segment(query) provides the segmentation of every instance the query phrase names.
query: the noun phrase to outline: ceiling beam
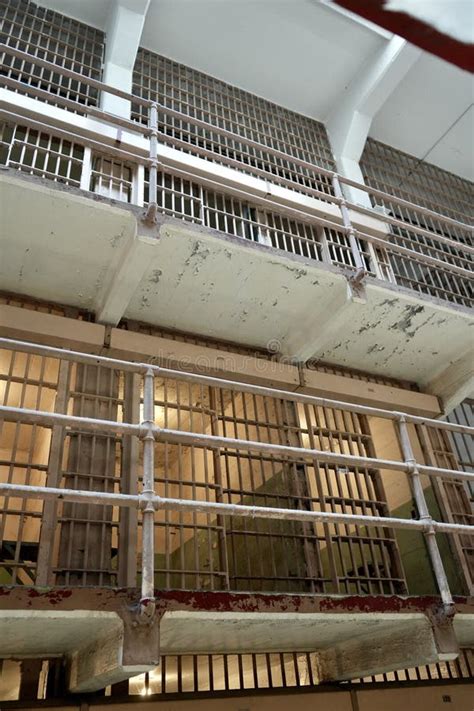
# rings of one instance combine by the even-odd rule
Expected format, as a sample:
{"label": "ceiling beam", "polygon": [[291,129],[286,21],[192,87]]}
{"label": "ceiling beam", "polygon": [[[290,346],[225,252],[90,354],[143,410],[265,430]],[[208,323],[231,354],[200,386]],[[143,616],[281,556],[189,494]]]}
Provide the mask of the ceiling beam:
{"label": "ceiling beam", "polygon": [[[106,30],[106,46],[103,77],[104,82],[116,88],[131,92],[133,69],[148,9],[151,0],[113,0],[108,15]],[[108,94],[102,94],[102,108],[111,113],[129,118],[130,114],[130,102],[121,98]]]}
{"label": "ceiling beam", "polygon": [[[157,239],[147,235],[140,235],[135,232],[125,243],[111,264],[103,287],[96,300],[95,314],[97,323],[116,326],[123,316],[135,292],[142,281],[152,259]],[[155,277],[158,281],[160,274],[160,270],[155,270]]]}
{"label": "ceiling beam", "polygon": [[[370,58],[361,71],[354,77],[344,93],[333,107],[325,122],[339,173],[359,182],[364,183],[359,163],[373,119],[394,90],[420,56],[421,51],[398,36],[393,36],[375,56]],[[370,206],[368,194],[347,186],[346,191],[351,201]]]}

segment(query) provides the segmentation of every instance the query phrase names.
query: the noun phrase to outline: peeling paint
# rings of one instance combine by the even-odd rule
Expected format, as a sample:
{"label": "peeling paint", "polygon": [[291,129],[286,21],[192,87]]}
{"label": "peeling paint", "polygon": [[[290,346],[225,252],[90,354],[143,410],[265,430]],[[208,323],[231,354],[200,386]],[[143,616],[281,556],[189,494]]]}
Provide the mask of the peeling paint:
{"label": "peeling paint", "polygon": [[399,330],[401,331],[411,338],[415,335],[416,331],[410,331],[413,325],[413,321],[414,317],[425,310],[425,307],[421,305],[407,305],[404,309],[405,313],[404,317],[390,326],[389,325],[389,330]]}
{"label": "peeling paint", "polygon": [[378,352],[385,350],[385,347],[380,345],[376,343],[369,348],[368,347],[367,353],[370,354],[377,351]]}
{"label": "peeling paint", "polygon": [[153,283],[158,284],[163,273],[162,270],[158,269],[154,269],[149,279],[149,282]]}
{"label": "peeling paint", "polygon": [[384,308],[382,307],[387,306],[391,307],[397,305],[398,301],[397,299],[386,299],[380,303],[380,308]]}

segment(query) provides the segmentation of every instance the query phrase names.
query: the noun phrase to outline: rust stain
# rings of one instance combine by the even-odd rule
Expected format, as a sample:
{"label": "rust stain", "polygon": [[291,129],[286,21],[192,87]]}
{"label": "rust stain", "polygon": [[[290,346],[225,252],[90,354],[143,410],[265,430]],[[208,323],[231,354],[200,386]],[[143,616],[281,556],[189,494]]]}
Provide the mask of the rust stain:
{"label": "rust stain", "polygon": [[[282,613],[286,612],[303,613],[339,613],[356,614],[417,612],[431,616],[435,615],[440,606],[440,598],[435,596],[406,597],[398,596],[356,596],[297,595],[279,594],[215,592],[203,591],[155,590],[157,615],[161,615],[168,610],[176,610],[255,613],[262,612]],[[82,609],[119,611],[137,603],[141,592],[137,589],[113,588],[34,588],[4,586],[0,588],[0,598],[4,599],[2,609],[47,609],[52,605],[64,610]],[[455,606],[473,606],[474,600],[466,597],[455,597]]]}

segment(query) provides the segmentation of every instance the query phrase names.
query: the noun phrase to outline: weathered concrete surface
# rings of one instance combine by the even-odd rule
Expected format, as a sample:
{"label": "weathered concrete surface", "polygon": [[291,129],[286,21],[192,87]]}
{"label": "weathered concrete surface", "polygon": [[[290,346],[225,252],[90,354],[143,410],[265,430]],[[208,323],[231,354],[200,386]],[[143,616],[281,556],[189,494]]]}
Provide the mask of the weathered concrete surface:
{"label": "weathered concrete surface", "polygon": [[[9,171],[0,175],[1,224],[0,229],[0,289],[88,309],[105,322],[115,324],[122,316],[197,334],[280,351],[282,355],[300,361],[314,358],[380,375],[411,380],[425,387],[452,364],[467,355],[472,347],[474,319],[473,312],[370,279],[366,286],[366,304],[349,299],[346,277],[340,269],[171,218],[160,218],[157,226],[150,231],[139,222],[139,209],[16,175]],[[20,193],[29,210],[18,209]]]}
{"label": "weathered concrete surface", "polygon": [[[316,651],[320,653],[321,678],[328,680],[362,676],[386,670],[450,659],[457,654],[457,642],[442,621],[439,630],[440,600],[433,597],[338,597],[297,595],[156,591],[161,653],[186,653],[300,651]],[[38,590],[19,588],[0,588],[0,621],[5,632],[0,639],[0,657],[66,654],[70,661],[70,689],[88,691],[133,675],[157,665],[158,625],[154,625],[151,633],[133,624],[133,605],[139,597],[139,591],[99,588]],[[463,646],[474,645],[474,601],[459,597],[456,601],[454,628]]]}
{"label": "weathered concrete surface", "polygon": [[129,663],[124,652],[126,631],[123,620],[115,611],[81,610],[37,610],[25,609],[7,610],[1,609],[0,614],[0,658],[40,658],[62,656],[68,658],[69,676],[69,688],[71,692],[87,692],[94,691],[152,669],[158,662],[158,644],[154,658],[150,653],[148,664],[138,659],[134,665]]}

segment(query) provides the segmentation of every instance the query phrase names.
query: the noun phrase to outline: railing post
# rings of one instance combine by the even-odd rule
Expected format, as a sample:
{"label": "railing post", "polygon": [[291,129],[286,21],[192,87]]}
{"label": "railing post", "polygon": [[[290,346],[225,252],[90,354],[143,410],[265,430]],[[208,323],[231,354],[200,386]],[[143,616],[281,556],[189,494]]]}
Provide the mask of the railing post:
{"label": "railing post", "polygon": [[444,605],[449,607],[453,606],[453,600],[439,550],[432,518],[427,505],[416,460],[412,448],[405,416],[401,415],[397,420],[403,457],[406,464],[411,483],[413,494],[418,511],[420,520],[426,523],[426,528],[424,532],[427,547],[439,591]]}
{"label": "railing post", "polygon": [[151,103],[149,110],[149,124],[150,146],[149,182],[148,208],[145,217],[145,222],[152,224],[155,222],[157,210],[157,191],[158,153],[158,107],[156,103]]}
{"label": "railing post", "polygon": [[143,442],[143,472],[142,495],[150,498],[145,504],[142,515],[142,577],[140,607],[140,615],[147,620],[151,621],[155,608],[154,585],[154,525],[155,511],[152,499],[154,495],[154,450],[155,440],[153,432],[154,422],[154,375],[152,369],[148,369],[144,376],[143,419],[141,425],[144,431]]}
{"label": "railing post", "polygon": [[362,279],[366,272],[365,266],[359,246],[354,228],[351,221],[349,211],[341,187],[339,176],[334,173],[332,180],[334,194],[338,201],[341,212],[343,224],[346,229],[352,254],[354,259],[354,263],[356,268],[356,273],[354,281],[358,282]]}

